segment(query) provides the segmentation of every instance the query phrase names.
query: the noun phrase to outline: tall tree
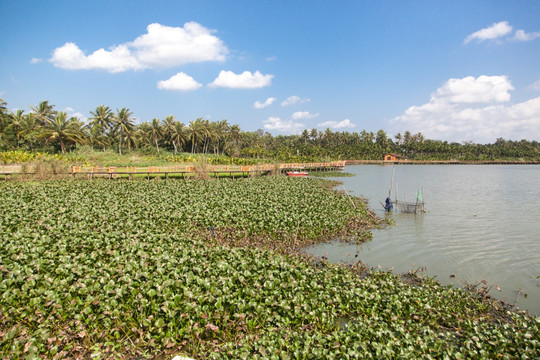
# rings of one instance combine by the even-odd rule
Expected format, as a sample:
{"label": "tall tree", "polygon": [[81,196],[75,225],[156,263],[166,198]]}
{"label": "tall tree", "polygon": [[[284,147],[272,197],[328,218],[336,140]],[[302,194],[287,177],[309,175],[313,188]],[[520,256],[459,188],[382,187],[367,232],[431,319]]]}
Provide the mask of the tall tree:
{"label": "tall tree", "polygon": [[31,107],[31,110],[35,113],[36,119],[40,124],[40,125],[45,126],[48,122],[52,122],[57,112],[54,109],[54,105],[49,105],[48,101],[41,101],[37,106],[33,107]]}
{"label": "tall tree", "polygon": [[114,119],[115,132],[119,135],[119,154],[122,155],[122,144],[123,140],[127,140],[128,148],[129,148],[133,134],[134,128],[135,128],[133,120],[131,117],[132,113],[129,109],[125,108],[118,110],[117,108],[117,113]]}
{"label": "tall tree", "polygon": [[195,120],[190,122],[188,129],[188,136],[191,142],[191,153],[194,153],[196,148],[197,148],[198,143],[202,141],[204,138],[206,134],[206,132],[204,124],[202,118],[198,118]]}
{"label": "tall tree", "polygon": [[21,140],[25,142],[29,147],[31,152],[32,151],[36,142],[37,136],[39,129],[34,113],[28,113],[25,117],[23,122],[21,124]]}
{"label": "tall tree", "polygon": [[174,148],[175,154],[176,155],[179,147],[182,147],[187,142],[188,138],[188,134],[185,127],[181,122],[177,121],[178,122],[175,122],[173,127],[170,131],[170,140],[172,143]]}
{"label": "tall tree", "polygon": [[155,117],[150,125],[149,131],[149,135],[152,139],[156,147],[156,150],[158,154],[159,152],[159,142],[163,137],[163,130],[159,119]]}
{"label": "tall tree", "polygon": [[50,120],[42,128],[39,137],[45,139],[45,143],[54,142],[58,142],[61,148],[62,153],[66,154],[66,146],[68,142],[79,143],[83,143],[85,139],[84,133],[81,126],[82,124],[75,118],[68,119],[66,112],[57,112],[51,122]]}
{"label": "tall tree", "polygon": [[107,132],[111,130],[112,124],[113,126],[114,115],[113,111],[107,106],[103,105],[98,105],[95,110],[90,112],[92,116],[89,123],[89,130],[92,142],[97,145],[101,146],[104,152],[105,151],[105,147],[109,142],[106,136]]}
{"label": "tall tree", "polygon": [[7,104],[8,103],[3,100],[5,99],[0,98],[0,132],[6,124],[8,115]]}
{"label": "tall tree", "polygon": [[165,117],[165,118],[162,122],[163,138],[166,143],[172,144],[171,135],[176,122],[175,118],[173,115],[169,115]]}
{"label": "tall tree", "polygon": [[26,116],[24,113],[24,110],[17,110],[17,112],[15,113],[10,114],[10,121],[7,127],[5,128],[10,129],[12,129],[16,136],[17,142],[17,148],[21,147],[20,146],[20,139],[22,132],[23,126]]}

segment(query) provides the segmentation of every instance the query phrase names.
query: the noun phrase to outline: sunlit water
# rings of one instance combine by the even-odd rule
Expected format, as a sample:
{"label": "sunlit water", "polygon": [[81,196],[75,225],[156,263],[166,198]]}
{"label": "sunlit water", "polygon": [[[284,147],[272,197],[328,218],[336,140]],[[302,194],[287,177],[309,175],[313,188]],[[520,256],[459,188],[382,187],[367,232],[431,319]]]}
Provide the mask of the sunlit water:
{"label": "sunlit water", "polygon": [[[404,200],[406,194],[409,200],[413,200],[419,187],[423,187],[427,213],[418,215],[397,213],[386,214],[381,204],[389,193],[393,165],[358,165],[346,167],[345,171],[356,175],[349,178],[336,178],[350,194],[367,198],[370,206],[381,217],[390,216],[397,225],[373,232],[373,240],[361,245],[346,244],[339,242],[311,247],[307,251],[315,256],[326,256],[329,261],[351,263],[360,260],[372,267],[380,267],[400,273],[425,267],[426,273],[444,284],[452,283],[460,287],[462,283],[476,284],[485,279],[491,287],[489,294],[538,316],[540,311],[540,165],[395,165],[394,185],[398,188],[398,198]],[[393,186],[392,199],[396,196]]]}

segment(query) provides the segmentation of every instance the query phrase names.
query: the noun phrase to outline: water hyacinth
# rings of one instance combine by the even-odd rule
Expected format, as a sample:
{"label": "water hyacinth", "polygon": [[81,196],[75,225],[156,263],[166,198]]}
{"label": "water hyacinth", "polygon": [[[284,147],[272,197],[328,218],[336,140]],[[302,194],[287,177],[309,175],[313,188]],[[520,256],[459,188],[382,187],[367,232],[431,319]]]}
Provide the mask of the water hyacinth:
{"label": "water hyacinth", "polygon": [[340,235],[353,241],[363,241],[378,221],[359,199],[352,200],[328,189],[328,183],[317,179],[266,178],[204,181],[55,181],[36,183],[0,183],[0,352],[1,358],[157,358],[170,359],[176,355],[194,358],[292,358],[464,358],[535,357],[540,352],[539,321],[468,292],[441,285],[430,279],[419,279],[414,273],[406,277],[374,271],[367,275],[359,269],[313,261],[296,254],[303,245]]}

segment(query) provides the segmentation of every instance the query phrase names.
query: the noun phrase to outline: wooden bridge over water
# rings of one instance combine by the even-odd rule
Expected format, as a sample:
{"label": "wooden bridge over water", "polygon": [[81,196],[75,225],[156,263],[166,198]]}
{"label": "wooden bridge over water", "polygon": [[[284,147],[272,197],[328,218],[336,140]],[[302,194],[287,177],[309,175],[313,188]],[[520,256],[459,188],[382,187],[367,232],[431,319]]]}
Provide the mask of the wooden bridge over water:
{"label": "wooden bridge over water", "polygon": [[[294,163],[274,164],[229,166],[221,165],[208,165],[202,168],[194,165],[150,167],[135,167],[131,166],[123,167],[94,167],[72,166],[70,172],[58,175],[70,176],[74,178],[85,178],[89,179],[100,178],[106,178],[110,179],[125,178],[131,179],[138,178],[144,178],[148,179],[161,178],[167,179],[170,177],[186,179],[201,178],[217,178],[228,177],[232,178],[251,177],[275,174],[282,174],[288,171],[333,171],[342,170],[345,166],[345,161],[332,161],[334,162],[314,163]],[[5,180],[14,175],[31,176],[37,174],[33,172],[1,172],[0,174]]]}

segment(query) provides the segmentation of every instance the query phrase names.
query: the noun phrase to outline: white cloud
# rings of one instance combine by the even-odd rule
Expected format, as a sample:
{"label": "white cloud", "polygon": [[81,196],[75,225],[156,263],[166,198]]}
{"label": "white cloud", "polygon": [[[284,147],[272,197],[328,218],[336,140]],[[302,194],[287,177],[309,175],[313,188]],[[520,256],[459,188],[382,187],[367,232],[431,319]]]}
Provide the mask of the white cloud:
{"label": "white cloud", "polygon": [[269,117],[267,120],[263,121],[265,129],[270,130],[275,130],[283,133],[292,134],[298,133],[305,128],[305,125],[301,123],[296,123],[291,120],[284,121],[277,117]]}
{"label": "white cloud", "polygon": [[319,116],[319,113],[311,114],[310,112],[304,111],[300,111],[293,113],[291,117],[295,120],[304,119],[310,119],[315,118]]}
{"label": "white cloud", "polygon": [[493,40],[504,36],[508,34],[512,31],[512,28],[507,21],[503,21],[498,23],[492,24],[490,27],[484,28],[469,35],[464,41],[465,44],[475,39],[481,42],[487,40]]}
{"label": "white cloud", "polygon": [[318,127],[325,128],[337,129],[342,128],[352,128],[356,126],[356,125],[351,122],[350,119],[344,119],[344,120],[340,122],[334,121],[329,121],[318,124]]}
{"label": "white cloud", "polygon": [[257,101],[254,103],[254,107],[257,109],[262,109],[267,107],[271,105],[277,99],[273,97],[270,97],[266,99],[264,103]]}
{"label": "white cloud", "polygon": [[182,72],[181,71],[167,80],[162,80],[157,83],[157,87],[158,89],[178,91],[188,91],[195,90],[201,87],[203,85],[196,81],[190,76]]}
{"label": "white cloud", "polygon": [[265,60],[270,62],[271,61],[276,61],[277,59],[277,57],[275,56],[270,56],[266,58],[265,59]]}
{"label": "white cloud", "polygon": [[42,59],[40,58],[32,58],[30,61],[31,64],[35,64],[43,62],[42,61]]}
{"label": "white cloud", "polygon": [[294,95],[289,97],[281,103],[281,106],[288,106],[301,103],[309,102],[312,99],[306,98],[302,98],[298,96]]}
{"label": "white cloud", "polygon": [[221,40],[212,34],[212,31],[195,22],[187,22],[183,27],[172,27],[161,25],[156,23],[148,25],[146,34],[141,35],[131,42],[110,47],[108,51],[102,48],[87,56],[74,42],[68,42],[61,47],[55,49],[50,61],[54,66],[65,69],[76,70],[101,69],[112,73],[158,67],[171,67],[189,63],[207,61],[224,61],[228,50]]}
{"label": "white cloud", "polygon": [[450,79],[440,88],[436,92],[432,97],[432,101],[440,101],[458,103],[477,103],[482,102],[486,103],[491,101],[502,102],[511,100],[508,91],[514,89],[510,82],[506,76],[487,76],[483,75],[476,78],[470,76],[460,79]]}
{"label": "white cloud", "polygon": [[[510,100],[509,90],[513,89],[506,76],[499,76],[485,77],[481,76],[477,78],[451,79],[435,92],[428,103],[420,106],[411,106],[401,115],[391,120],[390,123],[395,133],[404,131],[421,132],[428,138],[452,141],[464,141],[469,140],[479,143],[491,143],[500,137],[513,140],[540,138],[540,97],[512,105],[501,104]],[[480,93],[479,88],[484,88],[485,94]],[[464,85],[469,84],[470,88]]]}
{"label": "white cloud", "polygon": [[221,40],[212,34],[214,32],[195,22],[189,22],[184,24],[184,28],[164,26],[157,23],[151,24],[147,27],[147,34],[141,35],[128,45],[134,49],[135,56],[144,64],[151,67],[170,67],[189,63],[193,63],[207,61],[224,61],[228,51]]}
{"label": "white cloud", "polygon": [[217,78],[208,86],[213,87],[238,88],[247,89],[256,88],[260,88],[271,85],[271,81],[274,76],[269,74],[265,75],[262,74],[258,71],[252,74],[251,72],[245,71],[241,74],[236,74],[231,71],[227,71],[221,70]]}
{"label": "white cloud", "polygon": [[521,41],[530,41],[535,39],[536,38],[540,37],[540,32],[538,32],[526,33],[523,29],[522,31],[521,29],[516,31],[514,36],[514,40]]}

